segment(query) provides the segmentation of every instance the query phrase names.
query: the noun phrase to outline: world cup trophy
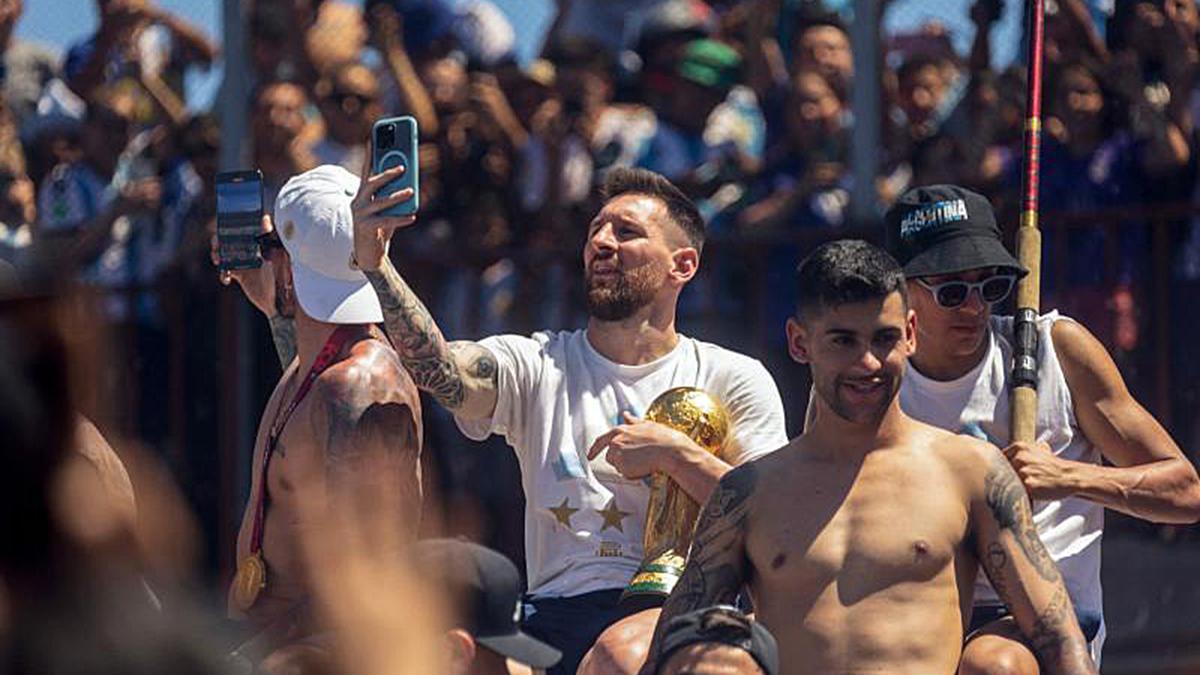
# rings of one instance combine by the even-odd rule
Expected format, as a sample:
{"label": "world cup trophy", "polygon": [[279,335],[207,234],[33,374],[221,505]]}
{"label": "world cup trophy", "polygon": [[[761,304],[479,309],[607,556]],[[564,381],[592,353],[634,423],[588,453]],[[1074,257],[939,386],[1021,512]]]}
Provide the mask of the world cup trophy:
{"label": "world cup trophy", "polygon": [[[700,507],[673,479],[661,472],[656,472],[651,478],[651,490],[644,530],[644,560],[621,596],[622,603],[652,605],[654,601],[669,594],[682,575]],[[730,428],[729,415],[720,402],[703,390],[692,387],[677,387],[664,392],[653,401],[646,412],[645,419],[666,425],[683,433],[708,452],[720,457]]]}

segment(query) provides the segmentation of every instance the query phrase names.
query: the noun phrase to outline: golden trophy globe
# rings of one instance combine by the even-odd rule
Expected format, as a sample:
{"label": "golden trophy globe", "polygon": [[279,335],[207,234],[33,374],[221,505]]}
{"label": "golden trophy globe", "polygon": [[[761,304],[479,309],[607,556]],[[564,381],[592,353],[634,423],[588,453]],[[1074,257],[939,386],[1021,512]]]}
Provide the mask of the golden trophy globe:
{"label": "golden trophy globe", "polygon": [[[622,602],[652,606],[670,593],[682,574],[700,507],[675,481],[659,471],[652,478],[644,531],[644,554],[643,561],[622,595]],[[683,433],[708,452],[721,458],[730,427],[729,415],[719,401],[703,390],[692,387],[677,387],[664,392],[653,401],[646,412],[645,419],[666,425]]]}

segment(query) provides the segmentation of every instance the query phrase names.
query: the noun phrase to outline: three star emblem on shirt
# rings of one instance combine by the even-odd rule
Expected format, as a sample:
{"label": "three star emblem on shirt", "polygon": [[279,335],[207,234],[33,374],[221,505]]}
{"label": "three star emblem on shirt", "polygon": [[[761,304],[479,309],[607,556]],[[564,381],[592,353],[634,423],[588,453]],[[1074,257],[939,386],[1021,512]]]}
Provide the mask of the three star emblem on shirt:
{"label": "three star emblem on shirt", "polygon": [[[610,528],[616,529],[623,533],[623,519],[633,514],[619,509],[614,498],[610,498],[604,509],[595,510],[604,519],[600,532]],[[572,527],[571,517],[582,509],[571,506],[568,498],[564,497],[559,505],[546,508],[554,515],[558,523],[569,529]]]}

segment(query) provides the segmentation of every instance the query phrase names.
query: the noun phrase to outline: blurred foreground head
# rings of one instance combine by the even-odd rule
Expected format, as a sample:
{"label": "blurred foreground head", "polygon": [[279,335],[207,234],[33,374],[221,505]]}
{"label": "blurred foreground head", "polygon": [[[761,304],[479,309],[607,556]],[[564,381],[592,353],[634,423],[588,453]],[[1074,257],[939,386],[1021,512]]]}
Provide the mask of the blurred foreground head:
{"label": "blurred foreground head", "polygon": [[445,642],[450,647],[453,672],[463,675],[505,675],[522,667],[546,669],[556,664],[562,656],[558,650],[522,632],[519,628],[521,589],[519,572],[503,554],[471,542],[453,539],[433,539],[419,542],[415,548],[416,568],[421,577],[438,585],[454,609],[451,629],[446,634]]}
{"label": "blurred foreground head", "polygon": [[[78,373],[61,298],[51,293],[20,291],[14,270],[0,265],[0,439],[0,533],[0,673],[224,673],[218,654],[193,614],[179,610],[184,604],[179,597],[171,614],[162,613],[143,580],[142,552],[147,548],[145,541],[135,543],[132,486],[120,460],[90,422],[78,414],[75,396]],[[189,532],[189,520],[167,507],[173,530]],[[149,511],[161,511],[156,489],[149,489]]]}
{"label": "blurred foreground head", "polygon": [[5,263],[0,272],[0,324],[0,437],[5,439],[0,447],[0,520],[0,578],[14,579],[47,573],[46,565],[58,543],[54,534],[49,497],[52,480],[68,452],[72,429],[66,346],[47,313],[44,299],[16,298],[16,271]]}

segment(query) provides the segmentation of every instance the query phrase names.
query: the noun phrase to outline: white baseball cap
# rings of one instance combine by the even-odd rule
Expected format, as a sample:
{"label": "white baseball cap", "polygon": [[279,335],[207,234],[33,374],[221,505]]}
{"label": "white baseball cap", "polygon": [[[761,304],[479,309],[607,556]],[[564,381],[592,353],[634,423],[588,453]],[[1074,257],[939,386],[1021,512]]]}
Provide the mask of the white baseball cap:
{"label": "white baseball cap", "polygon": [[359,187],[360,178],[340,166],[323,165],[293,177],[280,190],[275,203],[275,227],[290,257],[297,300],[305,313],[318,321],[340,324],[377,323],[383,320],[380,304],[373,288],[352,260],[353,244],[353,222],[351,202]]}

